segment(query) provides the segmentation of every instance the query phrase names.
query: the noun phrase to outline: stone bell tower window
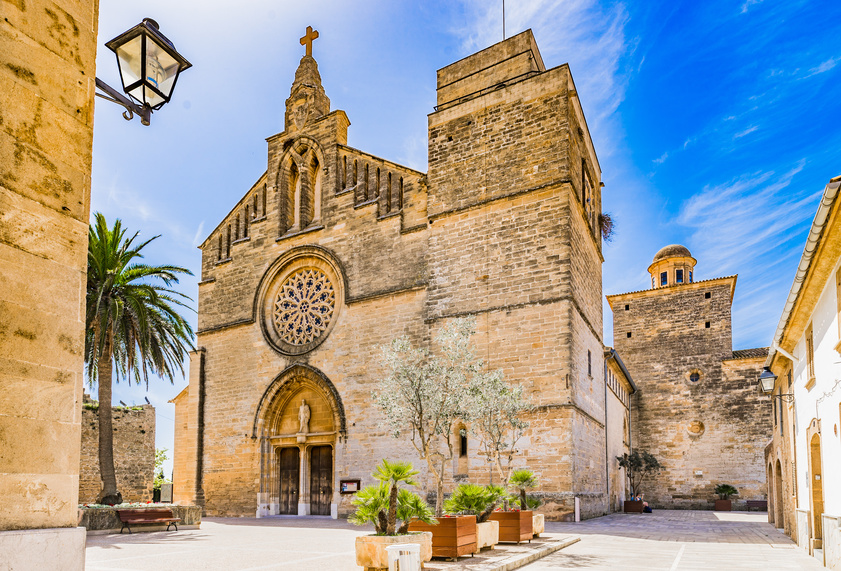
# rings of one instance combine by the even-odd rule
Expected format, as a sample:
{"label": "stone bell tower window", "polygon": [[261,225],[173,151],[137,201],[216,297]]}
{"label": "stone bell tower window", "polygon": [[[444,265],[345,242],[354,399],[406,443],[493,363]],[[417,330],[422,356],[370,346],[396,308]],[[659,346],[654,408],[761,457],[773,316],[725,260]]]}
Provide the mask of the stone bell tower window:
{"label": "stone bell tower window", "polygon": [[665,287],[668,283],[668,272],[661,272],[660,277],[660,285]]}
{"label": "stone bell tower window", "polygon": [[679,284],[684,282],[684,273],[683,269],[676,269],[675,272],[675,282]]}

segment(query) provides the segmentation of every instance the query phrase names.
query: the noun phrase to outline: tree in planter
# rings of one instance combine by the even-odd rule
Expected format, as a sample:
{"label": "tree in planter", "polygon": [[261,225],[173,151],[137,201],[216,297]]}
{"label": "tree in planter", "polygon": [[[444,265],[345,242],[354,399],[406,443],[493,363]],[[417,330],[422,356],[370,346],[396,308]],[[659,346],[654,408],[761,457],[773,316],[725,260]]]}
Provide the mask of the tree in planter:
{"label": "tree in planter", "polygon": [[177,370],[184,374],[183,362],[186,351],[192,348],[193,331],[178,309],[189,307],[183,302],[191,299],[168,286],[178,283],[178,274],[193,275],[189,270],[176,266],[150,266],[138,262],[142,257],[141,250],[158,236],[134,246],[137,233],[128,239],[119,219],[110,229],[102,213],[97,213],[89,232],[87,276],[85,357],[88,381],[98,385],[99,455],[100,472],[103,486],[97,502],[105,504],[121,503],[122,497],[117,488],[113,457],[113,436],[111,410],[112,394],[112,378],[118,382],[122,378],[148,381],[149,372],[172,381]]}
{"label": "tree in planter", "polygon": [[517,469],[511,475],[509,481],[509,486],[518,492],[518,496],[516,500],[519,504],[521,510],[525,510],[537,508],[540,504],[540,500],[536,498],[529,498],[526,493],[527,489],[536,487],[538,483],[538,479],[531,470],[525,469]]}
{"label": "tree in planter", "polygon": [[505,494],[505,489],[500,486],[493,485],[485,486],[466,483],[458,485],[450,497],[444,503],[444,508],[447,513],[458,515],[475,515],[477,523],[485,523]]}
{"label": "tree in planter", "polygon": [[630,454],[625,453],[623,456],[617,458],[620,467],[625,468],[631,489],[632,497],[636,498],[640,497],[640,487],[642,483],[648,476],[653,475],[661,470],[662,466],[656,458],[649,452],[635,450]]}
{"label": "tree in planter", "polygon": [[[420,496],[403,488],[399,488],[399,484],[418,485],[412,478],[417,473],[409,462],[388,462],[385,458],[373,475],[381,484],[368,486],[360,491],[352,503],[357,506],[356,512],[348,519],[356,525],[373,524],[377,535],[402,535],[408,532],[409,522],[415,517],[428,524],[437,523],[428,504]],[[397,527],[397,520],[402,521],[401,526]]]}
{"label": "tree in planter", "polygon": [[464,404],[468,399],[467,389],[474,376],[480,373],[481,363],[475,357],[470,340],[475,328],[473,319],[463,318],[451,321],[436,335],[435,341],[441,352],[433,356],[427,349],[413,347],[404,335],[383,348],[383,362],[387,371],[374,395],[374,401],[384,413],[386,423],[394,437],[398,437],[406,430],[411,429],[411,442],[422,459],[426,461],[429,470],[435,480],[437,493],[435,511],[436,518],[443,514],[443,485],[446,466],[453,457],[454,446],[453,437],[455,421],[464,416]]}
{"label": "tree in planter", "polygon": [[727,484],[720,484],[715,487],[715,492],[719,497],[720,500],[729,500],[730,496],[738,494],[738,490],[731,485]]}
{"label": "tree in planter", "polygon": [[513,458],[517,451],[516,444],[529,425],[519,417],[524,414],[531,411],[533,407],[524,396],[522,386],[508,386],[500,370],[474,375],[468,389],[468,398],[464,411],[465,420],[470,424],[471,432],[479,438],[480,446],[496,470],[503,488],[508,485]]}

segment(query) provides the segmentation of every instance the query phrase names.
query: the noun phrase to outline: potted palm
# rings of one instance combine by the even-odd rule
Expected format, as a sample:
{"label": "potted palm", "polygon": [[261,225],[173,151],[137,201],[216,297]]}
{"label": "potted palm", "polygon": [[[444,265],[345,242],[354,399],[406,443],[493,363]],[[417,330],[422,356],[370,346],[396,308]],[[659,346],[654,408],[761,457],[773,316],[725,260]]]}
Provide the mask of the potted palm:
{"label": "potted palm", "polygon": [[476,517],[476,550],[477,554],[482,548],[495,546],[499,541],[499,522],[490,520],[490,516],[505,493],[505,489],[499,486],[492,485],[486,486],[467,483],[458,486],[449,499],[444,502],[445,513],[457,515],[471,515]]}
{"label": "potted palm", "polygon": [[625,453],[622,457],[617,457],[618,463],[620,467],[625,469],[630,486],[632,499],[624,501],[624,513],[643,513],[644,505],[640,491],[641,484],[648,477],[660,471],[663,467],[659,462],[650,452],[635,450],[629,454]]}
{"label": "potted palm", "polygon": [[730,499],[730,496],[738,494],[738,490],[730,484],[720,484],[715,487],[715,492],[719,497],[719,499],[715,500],[715,511],[731,511],[732,507],[732,503]]}
{"label": "potted palm", "polygon": [[356,542],[356,562],[367,571],[379,571],[388,569],[388,559],[386,547],[394,544],[415,543],[420,545],[422,563],[432,559],[432,533],[412,533],[409,529],[409,522],[414,518],[429,524],[435,523],[431,508],[420,496],[408,490],[399,488],[399,484],[417,486],[413,478],[418,472],[413,470],[410,462],[389,462],[385,458],[372,475],[381,482],[377,485],[368,486],[359,492],[353,502],[357,509],[348,521],[357,525],[374,524],[376,534],[357,537]]}
{"label": "potted palm", "polygon": [[500,527],[499,538],[500,542],[514,542],[519,543],[524,540],[530,541],[533,535],[534,524],[532,508],[537,507],[540,502],[535,498],[529,498],[526,493],[527,489],[537,486],[537,479],[533,472],[527,469],[519,469],[512,472],[508,483],[510,488],[518,492],[510,499],[516,507],[514,509],[494,512],[489,518],[499,522]]}

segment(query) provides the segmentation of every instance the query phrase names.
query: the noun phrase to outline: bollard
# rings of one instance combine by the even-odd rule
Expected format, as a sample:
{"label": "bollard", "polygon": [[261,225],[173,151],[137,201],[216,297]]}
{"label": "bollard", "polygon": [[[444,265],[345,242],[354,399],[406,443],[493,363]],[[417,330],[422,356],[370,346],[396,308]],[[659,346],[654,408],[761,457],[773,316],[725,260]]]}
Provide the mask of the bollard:
{"label": "bollard", "polygon": [[388,558],[388,567],[389,571],[421,571],[420,552],[420,544],[395,544],[386,547]]}

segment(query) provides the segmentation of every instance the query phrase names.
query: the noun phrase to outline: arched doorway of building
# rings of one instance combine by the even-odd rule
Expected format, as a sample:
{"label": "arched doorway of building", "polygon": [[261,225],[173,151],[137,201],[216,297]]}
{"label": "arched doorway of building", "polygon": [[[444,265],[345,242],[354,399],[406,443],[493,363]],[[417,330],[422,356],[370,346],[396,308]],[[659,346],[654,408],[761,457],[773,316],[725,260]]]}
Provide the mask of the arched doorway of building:
{"label": "arched doorway of building", "polygon": [[780,528],[785,528],[784,515],[784,507],[783,488],[782,484],[783,480],[783,476],[781,462],[777,459],[774,478],[774,493],[775,499],[774,503],[775,523],[775,527]]}
{"label": "arched doorway of building", "polygon": [[335,515],[338,491],[335,482],[335,452],[337,444],[346,432],[344,409],[335,387],[322,373],[307,365],[294,365],[285,370],[267,388],[259,404],[255,417],[252,437],[260,444],[260,487],[257,500],[257,515],[262,516],[283,514],[294,515]]}
{"label": "arched doorway of building", "polygon": [[816,432],[811,435],[809,448],[810,472],[811,505],[812,527],[812,548],[820,548],[822,537],[822,527],[821,518],[824,510],[823,499],[823,488],[821,454],[821,447],[820,434]]}
{"label": "arched doorway of building", "polygon": [[776,525],[776,516],[775,509],[776,501],[775,496],[776,490],[774,474],[773,465],[769,463],[767,469],[766,477],[768,484],[768,522]]}

